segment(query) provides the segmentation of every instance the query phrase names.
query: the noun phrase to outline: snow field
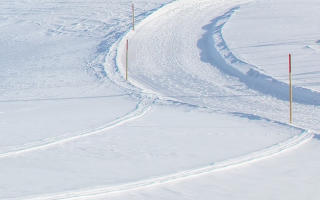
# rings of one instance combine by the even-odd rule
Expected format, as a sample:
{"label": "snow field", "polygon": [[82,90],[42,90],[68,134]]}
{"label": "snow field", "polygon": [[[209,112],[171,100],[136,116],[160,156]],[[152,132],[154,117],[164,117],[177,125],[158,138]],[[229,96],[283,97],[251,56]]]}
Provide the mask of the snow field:
{"label": "snow field", "polygon": [[[261,90],[250,89],[246,83],[220,69],[222,62],[214,63],[210,54],[214,51],[221,53],[211,41],[213,36],[207,27],[230,10],[249,1],[239,1],[180,0],[164,6],[169,1],[136,1],[138,21],[146,17],[137,27],[137,31],[128,33],[130,48],[129,84],[123,80],[125,34],[131,27],[128,19],[131,3],[127,1],[97,1],[89,3],[82,1],[43,2],[29,0],[0,5],[6,11],[1,20],[6,30],[3,35],[9,38],[0,42],[10,41],[7,45],[13,55],[11,61],[3,59],[4,77],[10,77],[0,83],[4,93],[1,97],[0,108],[2,135],[0,159],[0,199],[148,199],[187,199],[193,198],[210,199],[214,196],[224,199],[242,198],[253,199],[275,196],[301,198],[303,195],[295,195],[299,190],[288,193],[288,184],[294,179],[293,174],[298,173],[295,189],[302,188],[310,197],[316,190],[318,137],[305,128],[319,129],[318,106],[311,104],[297,104],[295,107],[300,128],[286,124],[286,101],[276,96],[265,95]],[[13,29],[26,30],[27,35],[16,35],[16,41],[9,37]],[[18,60],[20,49],[24,50],[23,55],[30,59],[30,64],[24,66],[25,59]],[[309,170],[304,176],[303,166]],[[279,194],[273,189],[279,185]],[[271,184],[278,180],[282,185]],[[39,51],[27,51],[44,47]],[[255,192],[250,193],[248,188],[253,188]],[[264,161],[248,165],[257,160]],[[9,17],[18,14],[15,19]]]}
{"label": "snow field", "polygon": [[[217,96],[205,94],[197,95],[185,95],[196,91],[204,91],[192,85],[200,82],[207,77],[202,75],[198,76],[193,76],[200,71],[192,71],[190,76],[186,75],[185,81],[178,80],[178,77],[182,77],[189,72],[188,66],[203,66],[199,63],[192,65],[192,55],[197,55],[195,51],[189,55],[185,53],[194,46],[192,44],[197,39],[190,39],[190,35],[182,35],[191,31],[185,30],[187,26],[193,29],[192,33],[196,34],[194,30],[200,30],[194,26],[198,26],[206,20],[196,20],[203,11],[193,15],[191,11],[182,10],[193,18],[186,21],[187,16],[183,16],[184,20],[180,19],[183,14],[179,13],[179,9],[173,9],[174,17],[170,15],[169,8],[166,13],[160,17],[149,18],[146,23],[147,27],[142,27],[134,33],[130,33],[129,38],[131,46],[131,61],[130,82],[141,88],[148,93],[152,92],[165,99],[172,98],[176,101],[213,109],[219,112],[230,112],[230,110],[242,110],[242,112],[232,112],[253,119],[258,120],[268,116],[273,116],[272,119],[279,119],[283,122],[284,107],[288,107],[282,101],[275,98],[266,97],[255,92],[243,95],[244,97],[237,98],[238,103],[232,105],[232,96],[225,95]],[[295,184],[293,188],[301,187],[307,194],[296,195],[286,186],[282,186],[274,184],[280,188],[278,193],[268,187],[267,190],[262,190],[267,187],[260,187],[257,177],[261,178],[261,171],[250,174],[250,169],[255,168],[254,166],[246,170],[246,175],[234,182],[238,183],[243,179],[246,184],[233,185],[236,189],[234,192],[226,187],[231,179],[225,182],[226,188],[219,187],[219,181],[212,183],[212,180],[204,178],[196,184],[192,183],[194,179],[186,184],[179,184],[181,188],[175,184],[170,184],[156,188],[127,193],[118,196],[116,195],[108,196],[102,199],[116,198],[121,199],[123,198],[142,199],[150,198],[159,199],[163,198],[168,199],[174,199],[179,198],[184,199],[197,198],[210,199],[214,196],[222,197],[220,199],[232,199],[235,197],[242,197],[245,199],[268,199],[277,197],[281,198],[286,197],[297,199],[307,196],[314,197],[310,194],[316,194],[317,183],[315,178],[308,176],[313,185],[308,184],[304,185],[305,180],[303,174],[297,178],[302,181]],[[301,154],[296,155],[292,152],[289,157],[290,163],[289,167],[282,159],[277,159],[272,165],[280,168],[273,171],[268,168],[263,168],[267,174],[277,174],[280,182],[285,183],[293,178],[283,171],[290,169],[301,174],[299,159],[307,157],[300,157]],[[302,124],[303,127],[310,127],[319,130],[318,123],[313,123],[316,119],[316,111],[319,107],[307,104],[303,105],[295,104],[298,117],[297,124]],[[315,155],[308,151],[314,151],[317,147],[317,143],[313,140],[312,145],[308,145],[306,148],[302,147],[302,151],[307,155],[311,155],[313,159],[308,167],[313,174],[317,174],[316,168],[318,160]],[[207,51],[211,52],[212,47],[201,46],[201,39],[197,44],[203,52]],[[266,178],[263,186],[270,186],[276,178]],[[225,88],[234,89],[238,92],[242,90],[239,83]],[[118,62],[123,69],[124,54],[118,54]],[[212,64],[210,57],[201,57],[202,61]],[[248,191],[252,184],[260,192],[254,192]],[[229,99],[222,102],[228,106],[222,106],[215,100]],[[125,38],[119,48],[123,53]],[[268,104],[269,108],[260,105],[260,101]],[[242,108],[236,108],[232,106],[241,104]],[[144,56],[149,54],[154,52],[154,56]],[[282,119],[277,116],[278,112],[281,113]],[[203,196],[197,192],[204,190]],[[232,81],[232,77],[228,77],[228,82]],[[247,102],[251,107],[245,108]],[[236,7],[235,3],[229,10]],[[190,92],[191,87],[197,88]],[[181,52],[175,58],[176,52]],[[280,161],[283,165],[276,165]],[[207,30],[206,25],[202,29]],[[175,20],[168,20],[173,17]],[[187,21],[187,25],[182,23]],[[178,37],[174,34],[178,32]],[[192,43],[187,43],[189,39]],[[166,49],[160,53],[161,49]],[[207,38],[198,36],[198,38]],[[201,77],[201,80],[195,79]],[[194,24],[190,25],[193,20]],[[184,55],[182,59],[180,55]],[[214,63],[218,65],[222,63]],[[177,44],[182,46],[175,46]],[[256,98],[254,101],[252,97]]]}
{"label": "snow field", "polygon": [[[280,1],[270,0],[272,1],[256,1],[251,4],[242,6],[240,10],[236,11],[229,21],[223,29],[223,34],[228,46],[233,53],[242,60],[256,66],[263,72],[270,75],[278,80],[288,83],[288,54],[291,53],[293,57],[293,75],[294,85],[315,90],[319,92],[319,74],[318,67],[320,62],[319,55],[319,33],[320,29],[317,20],[319,5],[316,1],[312,0],[302,1],[298,0],[290,1],[286,0]],[[261,12],[255,12],[258,8]]]}
{"label": "snow field", "polygon": [[[199,2],[189,0],[188,3],[178,1],[170,5],[168,9],[160,10],[141,24],[134,33],[129,33],[128,38],[130,42],[129,57],[130,62],[129,73],[129,81],[148,93],[156,93],[163,98],[176,100],[225,112],[251,114],[264,118],[273,119],[286,123],[288,118],[287,85],[271,77],[256,73],[245,66],[245,70],[249,70],[248,74],[235,75],[239,69],[239,65],[228,65],[229,60],[223,56],[223,52],[220,48],[226,49],[218,45],[227,45],[223,43],[214,43],[210,33],[214,33],[210,28],[214,19],[219,19],[226,13],[248,1],[234,1],[227,3],[223,1],[216,1],[212,7],[210,2],[204,1]],[[319,121],[317,115],[319,109],[317,104],[319,93],[297,88],[293,91],[298,93],[294,99],[299,99],[298,104],[294,104],[294,124],[309,129],[319,130]],[[125,42],[127,38],[124,38],[120,44],[117,59],[120,71],[125,69],[124,65],[125,57]],[[161,54],[160,49],[165,49]],[[213,12],[216,17],[212,16]],[[174,16],[175,20],[171,20]]]}
{"label": "snow field", "polygon": [[[186,110],[185,106],[175,107],[153,106],[152,110],[142,117],[99,135],[94,135],[89,138],[81,138],[56,147],[0,159],[5,167],[1,167],[1,180],[8,180],[3,185],[6,189],[1,192],[1,198],[26,199],[59,199],[75,197],[81,198],[87,194],[92,198],[95,193],[106,194],[113,190],[117,191],[118,184],[121,190],[127,190],[126,184],[137,187],[144,186],[154,182],[165,182],[186,176],[196,175],[231,165],[238,164],[262,157],[272,155],[299,144],[313,136],[303,133],[301,138],[296,136],[301,134],[301,130],[288,127],[262,120],[257,123],[244,118],[234,121],[234,117],[224,115],[197,111],[191,108]],[[201,123],[194,123],[195,115]],[[266,125],[269,129],[260,129]],[[267,147],[271,147],[269,153]]]}
{"label": "snow field", "polygon": [[169,183],[155,187],[138,190],[130,191],[123,193],[116,193],[95,199],[102,200],[120,200],[129,198],[133,200],[162,199],[170,200],[183,199],[210,199],[214,198],[221,199],[260,199],[264,200],[273,199],[307,199],[316,200],[319,196],[318,170],[319,162],[318,156],[319,148],[319,140],[313,140],[293,151],[259,162],[252,164],[238,167],[231,170],[223,171],[219,171],[199,177],[176,182]]}

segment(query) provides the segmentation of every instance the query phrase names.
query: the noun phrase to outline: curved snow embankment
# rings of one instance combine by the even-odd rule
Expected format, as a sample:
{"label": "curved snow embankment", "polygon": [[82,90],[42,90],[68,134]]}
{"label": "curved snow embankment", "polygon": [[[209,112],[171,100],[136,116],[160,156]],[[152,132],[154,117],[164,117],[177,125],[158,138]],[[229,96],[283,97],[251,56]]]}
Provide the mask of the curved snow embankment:
{"label": "curved snow embankment", "polygon": [[[282,100],[289,100],[289,88],[288,84],[280,81],[268,75],[262,73],[254,66],[242,61],[235,56],[228,47],[223,37],[222,30],[225,24],[231,16],[239,7],[234,7],[223,15],[212,20],[211,23],[203,27],[206,32],[198,42],[198,46],[201,50],[201,59],[220,69],[224,73],[239,78],[240,81],[244,83],[250,88]],[[320,105],[320,93],[310,89],[294,86],[293,87],[293,94],[294,92],[293,101],[298,103],[312,105]]]}
{"label": "curved snow embankment", "polygon": [[[140,90],[148,95],[154,95],[163,100],[172,100],[183,103],[191,104],[174,98],[163,93],[162,80],[156,80],[150,77],[157,73],[163,73],[163,72],[153,68],[159,61],[159,57],[169,60],[168,65],[158,66],[155,67],[165,67],[169,68],[168,73],[176,73],[170,69],[177,65],[182,65],[175,59],[176,54],[165,53],[169,46],[161,46],[162,41],[168,40],[171,45],[169,48],[174,47],[173,43],[178,43],[177,38],[184,38],[180,41],[187,41],[188,30],[194,30],[192,26],[194,24],[200,25],[204,19],[202,17],[208,18],[209,15],[204,14],[199,18],[186,11],[189,9],[198,12],[205,11],[204,13],[212,13],[211,9],[206,9],[216,5],[217,9],[228,10],[222,14],[217,13],[211,23],[201,27],[205,32],[197,42],[197,46],[200,50],[200,58],[201,62],[208,63],[219,69],[225,74],[237,77],[249,87],[263,93],[274,96],[280,99],[287,99],[288,85],[257,71],[256,67],[243,62],[235,57],[228,48],[224,40],[221,32],[224,25],[233,13],[241,4],[251,2],[250,0],[242,0],[230,2],[221,1],[213,2],[206,0],[201,1],[189,0],[185,1],[175,1],[158,10],[137,25],[135,31],[130,31],[124,36],[115,49],[116,71],[119,75],[120,84],[123,83],[123,77],[125,77],[126,43],[129,39],[129,54],[132,54],[131,43],[135,46],[145,39],[147,35],[159,40],[158,42],[146,41],[147,46],[143,48],[151,55],[143,54],[146,57],[154,57],[148,59],[144,66],[139,66],[141,69],[134,65],[138,72],[129,69],[129,79],[128,84]],[[171,19],[177,16],[176,25],[181,24],[184,17],[178,13],[189,13],[184,15],[189,16],[194,16],[195,22],[187,21],[190,28],[186,30],[176,28],[180,32],[175,35],[169,26],[169,32],[162,35],[156,30],[159,26],[168,24],[164,20],[175,21]],[[320,94],[304,88],[293,87],[296,94],[295,101],[306,104],[317,104],[320,98],[317,98]],[[194,68],[192,60],[197,59],[194,53],[190,60],[185,55],[177,55],[190,62],[191,68]],[[140,54],[136,54],[131,57],[135,65],[142,64],[136,61]],[[158,50],[154,55],[151,48]],[[165,57],[157,56],[160,54],[165,54]],[[190,69],[183,65],[185,71]],[[132,64],[129,58],[129,67]],[[158,23],[164,18],[163,23]],[[165,81],[172,82],[170,79]],[[159,47],[165,47],[163,50]],[[211,107],[202,107],[206,109]],[[176,46],[184,46],[179,44]],[[153,71],[156,71],[153,75]],[[183,77],[177,77],[182,79]],[[154,83],[155,81],[160,83]],[[305,130],[305,128],[300,129]]]}
{"label": "curved snow embankment", "polygon": [[[156,12],[146,19],[136,27],[136,31],[130,31],[119,43],[117,49],[116,60],[118,68],[117,71],[125,78],[126,43],[129,39],[129,54],[136,49],[130,47],[132,43],[134,47],[138,45],[145,51],[142,55],[153,58],[147,58],[145,63],[137,61],[141,57],[138,53],[132,56],[129,61],[129,68],[131,64],[135,70],[129,69],[129,83],[145,92],[154,94],[161,99],[173,99],[172,97],[166,95],[166,89],[170,90],[172,88],[161,85],[165,82],[174,82],[171,80],[155,80],[159,77],[153,74],[159,74],[165,76],[164,70],[167,70],[169,74],[176,72],[175,67],[183,64],[177,62],[175,56],[180,56],[187,60],[186,64],[191,63],[191,68],[194,68],[192,59],[199,59],[195,56],[191,57],[176,53],[171,54],[170,50],[176,51],[174,43],[179,43],[179,38],[187,39],[188,31],[193,29],[191,20],[190,23],[190,29],[184,30],[179,27],[177,29],[179,32],[175,34],[172,29],[176,25],[180,24],[182,20],[186,20],[180,15],[176,18],[177,13],[187,13],[190,9],[200,12],[207,8],[218,4],[217,8],[221,7],[227,9],[216,2],[206,1],[198,1],[190,0],[188,1],[177,1],[168,5],[162,9]],[[246,73],[240,71],[226,62],[235,63],[227,59],[234,59],[232,54],[221,56],[219,55],[227,48],[226,44],[223,40],[221,30],[227,18],[230,17],[236,5],[249,1],[234,1],[234,3],[224,3],[224,1],[219,1],[222,5],[226,4],[231,9],[226,13],[215,18],[211,23],[203,28],[207,31],[199,41],[197,47],[201,49],[201,62],[209,62],[227,74],[238,77],[249,86],[254,85],[254,81],[258,81],[256,90],[266,93],[262,90],[265,87],[270,89],[270,94],[279,94],[279,98],[283,98],[278,90],[272,91],[269,86],[268,85],[270,77],[260,75],[262,79],[261,81],[257,80],[258,77],[252,78],[252,74],[254,74],[254,67],[249,65],[246,68],[250,70]],[[292,148],[306,142],[314,136],[312,131],[306,131],[295,137],[302,139],[300,142],[294,142],[290,139],[280,145],[276,145],[248,155],[243,157],[236,158],[231,161],[231,166],[244,164],[277,154],[278,153]],[[163,25],[168,25],[167,32],[161,33],[157,31],[158,27],[163,27]],[[194,15],[195,23],[202,22],[203,18],[197,19],[193,13],[188,13],[189,17]],[[275,88],[279,88],[279,84],[284,84],[271,78]],[[164,64],[159,61],[159,57],[170,61]],[[313,98],[309,98],[310,101],[304,101],[304,103],[314,103]],[[159,42],[152,42],[149,38],[153,38]],[[203,13],[213,13],[210,9]],[[185,71],[190,68],[183,65]],[[237,64],[244,64],[239,59]],[[217,43],[218,39],[222,39],[221,43]],[[178,22],[172,23],[173,18]],[[176,46],[183,46],[182,42]],[[295,88],[294,92],[301,91]],[[288,92],[288,87],[283,86]],[[182,101],[174,99],[179,102],[186,103]],[[204,18],[209,16],[203,14]],[[171,28],[169,21],[173,24]],[[165,20],[162,23],[160,18]],[[141,42],[144,40],[149,40],[146,42]],[[150,55],[145,53],[150,51]],[[204,58],[204,54],[209,57]],[[132,65],[130,60],[134,60]],[[189,81],[194,81],[197,79],[192,79]],[[162,41],[170,41],[166,43]],[[169,46],[163,46],[168,44],[169,42]],[[140,46],[146,45],[144,48]],[[166,56],[158,56],[162,54]],[[154,180],[150,182],[158,182]],[[156,49],[155,53],[152,51]],[[181,76],[180,79],[185,78]],[[249,157],[254,159],[248,159]]]}
{"label": "curved snow embankment", "polygon": [[[17,155],[30,152],[46,149],[65,143],[73,141],[81,138],[103,133],[105,131],[141,117],[149,111],[154,100],[153,95],[144,95],[141,99],[140,103],[136,107],[135,109],[128,113],[123,116],[120,115],[117,119],[98,127],[78,132],[67,133],[59,136],[54,137],[46,138],[32,142],[27,143],[20,145],[7,146],[3,148],[0,148],[0,159]],[[110,80],[116,83],[116,85],[126,88],[134,92],[129,93],[133,96],[138,96],[139,91],[132,87],[131,88],[124,84],[119,81],[115,81],[112,77],[117,77],[114,73],[110,78],[110,73],[105,74],[105,71],[100,69],[101,65],[95,64],[103,61],[101,57],[104,57],[106,52],[111,53],[113,52],[112,48],[116,47],[118,43],[119,38],[126,32],[118,27],[106,35],[103,41],[99,44],[97,52],[97,59],[94,64],[90,65],[90,70],[94,71],[95,75],[99,78],[109,75]],[[141,13],[136,16],[137,20],[141,20],[147,17],[152,13],[162,8],[166,4],[160,4],[160,6],[145,12]],[[27,99],[15,100],[10,100],[10,102],[17,101],[36,101],[47,100],[39,98],[41,99],[25,100]],[[59,100],[72,99],[70,98],[59,98],[57,99],[51,98],[51,100]],[[107,56],[107,58],[111,59],[115,56],[111,55]],[[9,102],[9,100],[5,100],[2,102]]]}
{"label": "curved snow embankment", "polygon": [[[66,192],[58,194],[50,194],[42,196],[37,197],[23,198],[26,199],[32,200],[69,199],[85,199],[97,197],[106,195],[110,193],[127,191],[156,185],[163,184],[209,173],[220,170],[227,169],[238,166],[247,164],[252,162],[261,160],[278,154],[292,149],[298,147],[313,138],[313,134],[310,132],[304,132],[285,141],[281,143],[276,144],[268,148],[263,149],[246,155],[231,159],[219,162],[214,163],[201,168],[189,170],[184,171],[160,177],[156,177],[148,179],[130,183],[126,183],[121,185],[97,187],[97,188]],[[125,37],[120,44],[118,54],[119,52],[118,58],[117,56],[120,72],[123,65],[122,61],[123,57],[123,52],[122,52],[125,42]],[[144,84],[142,84],[138,81],[134,81],[134,79],[130,79],[130,81],[136,82],[138,87],[141,86],[144,90]],[[165,8],[158,14],[165,14]],[[171,4],[171,9],[175,9],[174,4]],[[160,93],[155,92],[155,94],[160,95]],[[181,9],[181,7],[177,7],[177,9]],[[153,15],[154,18],[158,15]],[[209,5],[211,3],[208,1]],[[150,90],[151,92],[154,90]]]}
{"label": "curved snow embankment", "polygon": [[257,161],[262,160],[280,153],[296,148],[301,145],[313,138],[313,134],[309,132],[305,132],[305,133],[291,138],[285,142],[279,143],[268,148],[235,158],[219,162],[213,163],[207,166],[201,168],[188,170],[164,176],[160,177],[156,177],[148,179],[120,185],[110,186],[104,186],[91,189],[82,190],[76,191],[71,191],[63,193],[57,194],[48,194],[43,196],[24,198],[20,200],[59,200],[84,199],[101,197],[107,195],[111,193],[122,192],[132,190],[139,189],[152,186],[164,184],[185,179],[210,173],[221,170],[229,169],[235,167],[251,163]]}
{"label": "curved snow embankment", "polygon": [[0,153],[0,159],[18,155],[39,150],[47,149],[55,146],[74,141],[82,138],[100,134],[115,127],[120,126],[126,123],[141,117],[147,113],[151,109],[151,105],[154,100],[145,98],[138,104],[134,110],[121,117],[102,126],[97,128],[91,129],[76,133],[71,133],[51,138],[47,138],[43,140],[22,145],[16,146],[7,147],[6,149],[2,149]]}

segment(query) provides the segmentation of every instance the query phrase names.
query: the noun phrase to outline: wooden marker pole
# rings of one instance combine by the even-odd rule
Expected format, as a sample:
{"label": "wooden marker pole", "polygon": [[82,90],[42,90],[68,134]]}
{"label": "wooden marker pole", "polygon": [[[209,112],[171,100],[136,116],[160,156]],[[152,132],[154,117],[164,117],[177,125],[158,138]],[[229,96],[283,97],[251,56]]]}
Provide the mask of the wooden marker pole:
{"label": "wooden marker pole", "polygon": [[126,43],[126,80],[128,80],[128,55],[129,43],[127,38]]}
{"label": "wooden marker pole", "polygon": [[292,66],[291,58],[291,54],[289,54],[289,90],[290,106],[290,124],[292,124],[292,95],[293,97],[292,92],[292,77],[291,64]]}
{"label": "wooden marker pole", "polygon": [[135,8],[133,2],[132,4],[132,29],[134,32],[135,28]]}

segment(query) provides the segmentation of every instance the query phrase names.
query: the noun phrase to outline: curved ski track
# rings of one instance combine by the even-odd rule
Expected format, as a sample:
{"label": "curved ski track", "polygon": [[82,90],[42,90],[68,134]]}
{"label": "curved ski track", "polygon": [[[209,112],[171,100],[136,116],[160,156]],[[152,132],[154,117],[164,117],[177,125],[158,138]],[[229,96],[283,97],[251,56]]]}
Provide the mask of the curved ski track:
{"label": "curved ski track", "polygon": [[262,160],[271,157],[280,153],[291,149],[296,148],[301,145],[312,139],[314,135],[310,132],[305,132],[305,133],[295,136],[283,142],[261,150],[246,155],[231,159],[210,164],[210,165],[201,168],[189,170],[184,171],[164,176],[152,178],[135,182],[122,184],[113,186],[107,186],[90,189],[75,191],[71,191],[63,193],[57,194],[50,194],[42,196],[26,198],[20,199],[22,200],[72,200],[89,199],[101,197],[111,193],[121,192],[138,189],[146,187],[168,183],[206,174],[221,170],[229,169],[235,167],[248,164],[253,162]]}
{"label": "curved ski track", "polygon": [[17,155],[34,151],[46,149],[55,146],[59,145],[79,139],[86,137],[95,135],[103,133],[103,132],[131,121],[141,117],[150,110],[153,100],[148,99],[144,99],[138,104],[134,110],[123,116],[100,127],[94,129],[88,130],[81,132],[76,135],[75,136],[74,132],[72,137],[71,134],[67,134],[60,136],[51,138],[47,138],[43,140],[14,147],[11,147],[7,150],[0,152],[0,158],[4,158],[13,156],[17,156]]}
{"label": "curved ski track", "polygon": [[[180,172],[175,174],[150,179],[127,184],[116,186],[105,187],[100,189],[88,191],[88,193],[83,195],[101,195],[113,192],[118,192],[146,187],[158,184],[162,184],[179,180],[220,170],[234,167],[247,164],[267,158],[271,157],[283,152],[296,148],[312,139],[315,135],[313,131],[291,125],[292,127],[299,128],[306,131],[283,142],[261,150],[236,158],[215,163],[202,168]],[[184,1],[184,5],[178,0],[167,5],[163,8],[155,12],[140,23],[136,28],[136,30],[145,25],[147,25],[154,19],[166,14],[166,11],[179,9],[189,3],[196,7],[198,2],[199,1],[191,0]],[[116,60],[119,72],[124,76],[125,63],[122,61],[125,53],[125,47],[127,39],[134,35],[135,31],[129,31],[127,36],[123,37],[117,48]],[[172,99],[171,97],[167,97],[156,91],[151,90],[138,81],[130,79],[129,82],[136,87],[147,93],[154,93],[158,98],[163,100]],[[230,14],[230,11],[225,14],[216,18],[218,20],[223,19],[226,15]],[[204,3],[215,5],[215,3],[203,0]],[[232,5],[231,12],[234,8],[238,5]],[[184,103],[179,100],[173,99],[174,101]],[[220,52],[222,47],[216,50]],[[244,2],[238,2],[239,5]],[[215,45],[216,49],[219,45]]]}
{"label": "curved ski track", "polygon": [[[306,131],[285,141],[264,149],[238,157],[223,161],[213,163],[201,168],[193,169],[159,177],[150,178],[145,180],[111,186],[103,186],[75,191],[69,191],[61,193],[43,195],[39,196],[22,198],[14,198],[21,200],[68,200],[91,199],[95,197],[102,197],[111,193],[121,192],[168,183],[206,174],[213,172],[243,165],[262,160],[276,155],[283,152],[296,148],[312,139],[315,135],[310,131]],[[25,149],[18,150],[6,153],[0,154],[0,158],[44,148],[74,140],[80,138],[100,133],[104,131],[139,117],[148,111],[152,103],[152,102],[142,103],[137,108],[136,110],[123,117],[108,124],[104,127],[76,136],[55,141]],[[118,69],[112,69],[113,72],[119,71],[123,77],[123,64],[121,60],[123,53],[126,37],[125,35],[120,42],[116,42],[111,50],[115,52],[110,54],[107,59],[111,59],[110,55],[114,55],[115,57]],[[183,1],[174,1],[156,11],[140,23],[136,28],[138,28],[146,24],[153,18],[160,17],[168,10],[180,8],[178,3]],[[149,91],[144,88],[143,85],[130,79],[132,85],[126,84],[131,88],[139,89],[153,93],[156,96],[161,99],[167,99],[160,94],[154,91]],[[118,77],[112,80],[117,82],[122,86],[125,84],[123,78]],[[195,2],[194,0],[188,0],[184,3]],[[134,34],[131,30],[127,35]],[[207,1],[207,5],[212,2]]]}

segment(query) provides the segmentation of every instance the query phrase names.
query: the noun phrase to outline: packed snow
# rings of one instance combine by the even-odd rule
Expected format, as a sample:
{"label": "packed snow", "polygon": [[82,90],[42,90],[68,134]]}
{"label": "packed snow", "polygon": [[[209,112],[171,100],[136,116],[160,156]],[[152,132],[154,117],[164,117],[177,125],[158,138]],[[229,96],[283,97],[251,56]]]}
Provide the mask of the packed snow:
{"label": "packed snow", "polygon": [[[98,199],[239,199],[318,199],[320,195],[318,182],[320,161],[318,154],[320,147],[318,132],[320,128],[319,87],[317,65],[319,61],[320,37],[317,22],[319,3],[315,0],[269,0],[219,0],[215,1],[209,0],[98,0],[94,1],[76,0],[15,0],[0,2],[0,46],[0,199],[17,200]],[[288,124],[288,53],[293,55],[294,124]],[[136,26],[132,31],[131,14],[132,2],[135,6]],[[128,80],[126,80],[126,40],[129,44],[128,59]]]}

